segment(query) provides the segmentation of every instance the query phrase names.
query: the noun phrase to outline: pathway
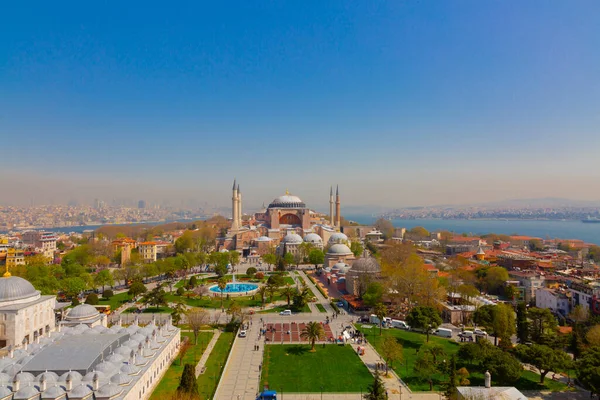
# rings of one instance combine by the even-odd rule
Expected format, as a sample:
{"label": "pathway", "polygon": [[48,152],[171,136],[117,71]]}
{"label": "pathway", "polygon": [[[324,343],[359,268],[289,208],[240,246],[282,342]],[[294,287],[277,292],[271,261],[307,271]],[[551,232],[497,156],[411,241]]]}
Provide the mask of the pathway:
{"label": "pathway", "polygon": [[[334,311],[330,303],[321,293],[318,289],[307,276],[305,272],[301,270],[298,270],[297,273],[303,280],[308,287],[312,290],[316,297],[318,302],[323,305],[327,313],[333,313]],[[311,306],[311,312],[319,313],[318,309],[313,304],[314,310]]]}
{"label": "pathway", "polygon": [[214,334],[212,338],[199,361],[196,366],[195,373],[197,378],[200,374],[201,374],[205,364],[217,341],[217,340],[221,334],[221,330],[215,329],[213,330]]}

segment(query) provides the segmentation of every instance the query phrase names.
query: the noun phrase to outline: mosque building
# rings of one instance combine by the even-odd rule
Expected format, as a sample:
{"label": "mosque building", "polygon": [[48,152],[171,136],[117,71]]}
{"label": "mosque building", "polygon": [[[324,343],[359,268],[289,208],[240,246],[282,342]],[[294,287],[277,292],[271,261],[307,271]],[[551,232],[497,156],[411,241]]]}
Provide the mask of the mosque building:
{"label": "mosque building", "polygon": [[261,255],[274,250],[282,254],[284,245],[287,252],[296,253],[302,242],[308,242],[321,249],[331,236],[339,232],[341,224],[341,205],[339,188],[336,188],[335,197],[331,186],[329,198],[330,214],[327,220],[320,214],[308,208],[304,202],[297,196],[290,194],[287,190],[284,195],[277,197],[265,208],[243,219],[242,204],[242,194],[239,183],[234,180],[232,191],[232,225],[225,237],[219,238],[217,242],[219,250],[237,250],[245,256],[253,254]]}
{"label": "mosque building", "polygon": [[26,279],[11,276],[8,270],[0,279],[0,339],[2,347],[0,362],[0,400],[147,400],[156,386],[177,355],[180,342],[180,329],[172,325],[170,316],[162,323],[153,322],[141,327],[136,320],[130,327],[123,327],[120,322],[110,328],[106,327],[106,317],[93,307],[84,303],[69,310],[64,321],[56,326],[55,319],[56,296],[42,296]]}

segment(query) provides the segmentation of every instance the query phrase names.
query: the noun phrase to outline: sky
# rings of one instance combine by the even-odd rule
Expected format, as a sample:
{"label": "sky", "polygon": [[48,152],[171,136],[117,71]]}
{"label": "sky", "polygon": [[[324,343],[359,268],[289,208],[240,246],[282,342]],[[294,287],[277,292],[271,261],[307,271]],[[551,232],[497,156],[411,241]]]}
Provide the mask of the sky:
{"label": "sky", "polygon": [[188,199],[223,206],[230,203],[232,179],[237,178],[247,206],[258,206],[289,190],[315,208],[326,207],[330,185],[339,184],[344,204],[390,207],[479,202],[510,198],[567,197],[588,200],[600,200],[600,78],[600,2],[580,0],[573,2],[537,0],[377,1],[304,1],[138,2],[10,2],[0,14],[0,148],[0,204],[54,203],[123,197],[153,201]]}

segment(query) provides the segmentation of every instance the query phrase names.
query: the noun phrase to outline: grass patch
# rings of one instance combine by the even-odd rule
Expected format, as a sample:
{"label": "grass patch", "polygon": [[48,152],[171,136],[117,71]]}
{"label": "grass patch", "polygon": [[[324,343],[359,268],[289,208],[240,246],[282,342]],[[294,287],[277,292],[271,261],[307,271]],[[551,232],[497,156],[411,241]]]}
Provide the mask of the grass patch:
{"label": "grass patch", "polygon": [[[155,389],[151,396],[151,400],[158,400],[162,398],[168,397],[175,392],[179,384],[182,372],[186,363],[196,364],[201,357],[204,350],[207,346],[213,336],[213,332],[201,332],[198,336],[198,344],[190,348],[185,355],[183,359],[183,363],[180,366],[178,358],[173,362]],[[192,333],[183,332],[181,337],[189,337],[189,339],[193,344],[194,338]]]}
{"label": "grass patch", "polygon": [[317,346],[316,352],[312,353],[309,345],[266,345],[261,378],[261,388],[267,386],[271,389],[280,392],[320,392],[322,387],[322,392],[366,392],[367,388],[373,381],[373,377],[350,345],[341,346],[333,345]]}
{"label": "grass patch", "polygon": [[123,304],[129,302],[132,298],[133,297],[126,293],[128,292],[124,292],[122,293],[116,294],[109,299],[100,298],[99,301],[99,305],[110,305],[112,311],[116,310],[118,308]]}
{"label": "grass patch", "polygon": [[[399,376],[407,383],[411,390],[416,391],[429,391],[429,383],[420,379],[414,372],[414,365],[419,348],[426,343],[426,335],[424,334],[397,329],[384,329],[379,337],[379,328],[375,327],[368,329],[361,329],[361,324],[357,324],[356,327],[359,331],[364,331],[367,339],[381,355],[381,347],[383,340],[386,336],[395,336],[403,346],[404,364],[395,363],[394,369]],[[520,379],[513,385],[520,390],[540,390],[563,391],[568,390],[567,386],[562,383],[553,381],[547,378],[543,386],[539,384],[540,376],[532,372],[524,370]],[[443,347],[446,352],[446,360],[452,355],[457,353],[460,347],[459,343],[446,339],[430,335],[430,342],[438,343]],[[484,386],[484,371],[477,370],[471,365],[465,365],[471,374],[469,378],[472,386]],[[442,373],[437,373],[433,375],[434,390],[442,390],[440,385],[446,378]],[[463,366],[458,360],[457,365],[458,369]],[[495,381],[494,384],[498,385]]]}
{"label": "grass patch", "polygon": [[222,332],[214,346],[205,364],[206,369],[204,373],[198,376],[197,383],[201,399],[209,399],[213,398],[215,392],[225,364],[233,343],[236,334],[232,332]]}
{"label": "grass patch", "polygon": [[[190,306],[195,307],[212,308],[216,309],[221,308],[221,299],[220,295],[200,298],[198,297],[188,297],[184,294],[183,296],[179,296],[174,293],[167,293],[166,298],[168,302],[175,302],[179,300]],[[230,297],[228,300],[225,294],[223,297],[223,306],[226,310],[233,300],[242,307],[255,307],[257,308],[262,306],[262,302],[260,296],[257,294],[253,296],[248,296]],[[277,295],[273,296],[273,301],[283,300],[287,300],[285,297]],[[265,305],[269,303],[268,298],[265,298]]]}
{"label": "grass patch", "polygon": [[320,312],[325,313],[326,311],[323,305],[319,303],[317,303],[316,306],[319,311]]}

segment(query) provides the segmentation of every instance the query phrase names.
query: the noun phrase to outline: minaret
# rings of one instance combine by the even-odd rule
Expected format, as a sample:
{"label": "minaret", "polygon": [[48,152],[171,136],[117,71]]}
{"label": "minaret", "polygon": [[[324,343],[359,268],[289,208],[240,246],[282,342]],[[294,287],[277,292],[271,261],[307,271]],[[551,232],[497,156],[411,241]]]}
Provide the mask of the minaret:
{"label": "minaret", "polygon": [[340,205],[339,186],[336,185],[336,227],[339,231],[341,224]]}
{"label": "minaret", "polygon": [[237,185],[238,199],[238,226],[241,228],[243,226],[242,219],[242,196],[239,184]]}
{"label": "minaret", "polygon": [[238,204],[238,195],[236,183],[236,180],[234,179],[233,187],[232,202],[232,225],[231,230],[235,232],[238,231],[239,227],[238,207],[237,202]]}
{"label": "minaret", "polygon": [[330,190],[330,197],[329,201],[330,207],[330,224],[333,228],[334,224],[334,203],[333,190],[331,185]]}

